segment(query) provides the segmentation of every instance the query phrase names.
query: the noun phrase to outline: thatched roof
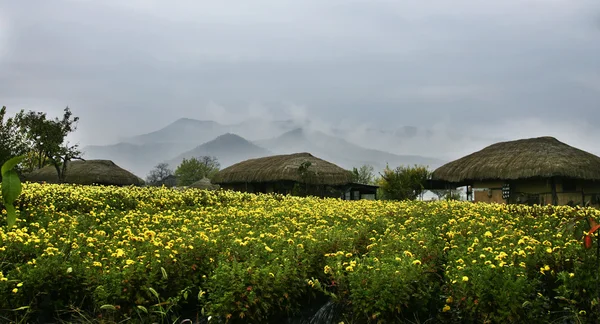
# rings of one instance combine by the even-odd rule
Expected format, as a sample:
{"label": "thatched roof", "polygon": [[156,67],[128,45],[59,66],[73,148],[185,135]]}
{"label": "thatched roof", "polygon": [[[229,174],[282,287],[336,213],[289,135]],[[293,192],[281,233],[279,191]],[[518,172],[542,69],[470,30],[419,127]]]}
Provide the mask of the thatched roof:
{"label": "thatched roof", "polygon": [[[352,176],[351,172],[331,163],[318,158],[308,153],[296,153],[287,155],[278,155],[247,160],[233,165],[222,170],[215,175],[212,182],[217,184],[236,183],[252,183],[286,181],[305,182],[311,184],[334,185],[344,185],[352,182]],[[309,171],[309,176],[302,177],[299,170],[304,162],[309,162],[310,166],[306,169]]]}
{"label": "thatched roof", "polygon": [[[105,185],[116,185],[120,186],[133,185],[141,185],[145,182],[133,174],[121,168],[109,160],[89,160],[85,161],[78,160],[67,163],[67,170],[65,179],[65,183],[88,185],[96,184]],[[58,183],[58,176],[54,166],[48,166],[34,171],[24,176],[26,181],[37,182]]]}
{"label": "thatched roof", "polygon": [[432,176],[433,180],[440,180],[457,183],[478,180],[504,180],[534,178],[562,177],[589,180],[600,180],[600,157],[570,146],[552,137],[540,137],[497,143],[455,161],[445,164],[434,171]]}
{"label": "thatched roof", "polygon": [[219,186],[211,183],[211,180],[205,177],[205,178],[199,180],[195,182],[188,186],[191,188],[203,189],[208,190],[214,190],[219,189]]}

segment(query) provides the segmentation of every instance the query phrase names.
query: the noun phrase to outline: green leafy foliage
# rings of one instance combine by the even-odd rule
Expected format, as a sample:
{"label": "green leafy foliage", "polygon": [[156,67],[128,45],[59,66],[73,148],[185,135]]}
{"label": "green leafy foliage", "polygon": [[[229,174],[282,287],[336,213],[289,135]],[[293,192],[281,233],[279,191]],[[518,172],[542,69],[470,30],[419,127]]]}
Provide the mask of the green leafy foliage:
{"label": "green leafy foliage", "polygon": [[17,173],[13,169],[3,173],[2,189],[2,193],[3,201],[7,204],[13,204],[16,199],[20,194],[21,190],[21,183]]}
{"label": "green leafy foliage", "polygon": [[23,110],[15,116],[15,120],[20,129],[21,136],[25,141],[30,153],[28,157],[33,168],[41,168],[48,164],[53,165],[56,169],[59,181],[63,182],[66,176],[68,162],[74,159],[80,159],[81,153],[77,144],[71,145],[66,139],[68,135],[76,130],[79,118],[74,116],[68,106],[64,111],[62,118],[49,119],[45,112],[28,111],[26,114]]}
{"label": "green leafy foliage", "polygon": [[219,171],[220,165],[216,157],[208,156],[202,156],[197,158],[193,157],[189,159],[183,159],[182,163],[177,168],[175,171],[175,176],[177,177],[178,185],[183,186],[188,186],[205,177],[210,179]]}
{"label": "green leafy foliage", "polygon": [[29,305],[27,322],[83,322],[81,316],[111,323],[122,322],[134,317],[142,323],[178,323],[188,318],[212,316],[214,322],[279,323],[285,315],[292,317],[313,301],[330,299],[342,317],[334,323],[396,323],[419,322],[464,323],[547,323],[557,319],[557,313],[569,323],[598,318],[595,254],[584,248],[583,243],[559,231],[560,225],[577,216],[597,220],[600,216],[600,210],[565,207],[480,204],[452,201],[425,202],[405,201],[351,201],[271,195],[257,195],[227,191],[175,190],[160,187],[128,188],[27,184],[19,202],[28,213],[28,224],[18,229],[0,227],[0,307],[6,310]]}
{"label": "green leafy foliage", "polygon": [[363,165],[358,168],[354,167],[352,171],[353,178],[353,182],[361,184],[373,185],[375,182],[374,167],[370,165]]}
{"label": "green leafy foliage", "polygon": [[425,184],[431,173],[426,166],[416,166],[412,167],[400,166],[395,169],[391,169],[387,165],[379,181],[380,188],[384,199],[391,200],[413,200],[420,196],[424,192]]}
{"label": "green leafy foliage", "polygon": [[0,110],[0,164],[3,164],[14,156],[25,155],[28,149],[20,132],[20,129],[15,118],[6,118],[6,113],[7,109],[4,105]]}
{"label": "green leafy foliage", "polygon": [[16,156],[18,157],[14,157],[5,162],[4,163],[1,168],[1,172],[3,175],[8,172],[14,169],[18,164],[22,162],[25,157],[26,156]]}
{"label": "green leafy foliage", "polygon": [[17,216],[16,215],[16,211],[15,207],[11,204],[5,204],[5,208],[7,212],[7,224],[9,228],[13,227],[16,223]]}
{"label": "green leafy foliage", "polygon": [[2,200],[7,212],[7,219],[8,227],[10,228],[14,226],[16,222],[16,210],[13,204],[18,197],[20,196],[22,189],[20,178],[14,168],[23,160],[24,156],[18,156],[7,161],[3,164],[1,169],[2,179]]}

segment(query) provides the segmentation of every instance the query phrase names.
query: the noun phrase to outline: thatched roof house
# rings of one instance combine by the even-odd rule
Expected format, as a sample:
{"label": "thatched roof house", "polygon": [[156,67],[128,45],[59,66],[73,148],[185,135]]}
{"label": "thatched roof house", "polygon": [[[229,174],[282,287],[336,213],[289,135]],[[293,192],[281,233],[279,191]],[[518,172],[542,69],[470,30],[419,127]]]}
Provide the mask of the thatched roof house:
{"label": "thatched roof house", "polygon": [[294,153],[296,154],[277,155],[247,160],[233,165],[218,172],[214,177],[212,182],[219,185],[224,189],[230,189],[251,192],[294,194],[305,195],[309,194],[324,197],[343,197],[343,192],[348,190],[353,178],[351,172],[331,163],[316,157],[308,153]]}
{"label": "thatched roof house", "polygon": [[[276,181],[289,181],[302,182],[307,181],[311,184],[336,185],[346,184],[352,181],[352,174],[348,171],[334,164],[315,157],[309,153],[297,153],[285,155],[277,155],[260,158],[251,159],[235,164],[220,171],[214,177],[212,182],[218,184],[243,183],[258,183]],[[303,163],[310,163],[307,170],[310,170],[315,176],[308,179],[303,178],[300,169]]]}
{"label": "thatched roof house", "polygon": [[[142,185],[144,181],[130,172],[123,169],[118,166],[113,162],[109,160],[87,160],[85,161],[77,160],[68,162],[65,179],[65,183],[88,185],[96,184],[101,185],[115,185],[119,186],[136,185]],[[56,169],[52,166],[47,166],[25,175],[25,181],[36,182],[59,183]]]}
{"label": "thatched roof house", "polygon": [[[538,137],[497,143],[459,159],[441,166],[432,173],[432,181],[442,181],[456,185],[466,185],[471,186],[475,189],[484,189],[486,195],[480,194],[479,200],[500,202],[505,200],[511,202],[513,198],[524,200],[538,200],[541,204],[551,201],[556,204],[572,202],[583,203],[596,200],[596,193],[600,193],[600,157],[571,146],[551,137]],[[501,193],[504,186],[504,199]],[[577,200],[573,194],[577,195]]]}
{"label": "thatched roof house", "polygon": [[545,178],[556,177],[567,177],[575,179],[579,179],[600,181],[600,157],[568,145],[552,137],[541,137],[497,143],[455,161],[445,164],[433,172],[433,178],[458,183],[473,180],[508,179],[523,179],[537,177]]}
{"label": "thatched roof house", "polygon": [[211,183],[211,180],[205,177],[205,178],[199,180],[188,186],[191,188],[201,189],[208,190],[214,190],[219,189],[219,186]]}

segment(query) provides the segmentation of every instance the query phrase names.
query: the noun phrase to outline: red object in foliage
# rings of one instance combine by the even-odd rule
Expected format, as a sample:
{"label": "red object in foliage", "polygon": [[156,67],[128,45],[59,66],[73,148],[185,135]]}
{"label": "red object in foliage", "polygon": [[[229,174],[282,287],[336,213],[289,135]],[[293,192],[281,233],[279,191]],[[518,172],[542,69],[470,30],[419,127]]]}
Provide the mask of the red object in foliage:
{"label": "red object in foliage", "polygon": [[593,233],[594,233],[600,229],[600,224],[597,223],[594,219],[590,217],[589,219],[589,223],[591,228],[588,233],[584,238],[584,247],[588,249],[592,247],[592,237]]}
{"label": "red object in foliage", "polygon": [[598,225],[593,226],[588,233],[588,235],[590,235],[597,231],[600,227],[600,224],[596,224]]}
{"label": "red object in foliage", "polygon": [[592,246],[592,237],[590,235],[586,235],[584,238],[584,245],[586,249],[590,249]]}
{"label": "red object in foliage", "polygon": [[589,220],[590,227],[593,228],[597,226],[599,224],[591,217],[587,220]]}

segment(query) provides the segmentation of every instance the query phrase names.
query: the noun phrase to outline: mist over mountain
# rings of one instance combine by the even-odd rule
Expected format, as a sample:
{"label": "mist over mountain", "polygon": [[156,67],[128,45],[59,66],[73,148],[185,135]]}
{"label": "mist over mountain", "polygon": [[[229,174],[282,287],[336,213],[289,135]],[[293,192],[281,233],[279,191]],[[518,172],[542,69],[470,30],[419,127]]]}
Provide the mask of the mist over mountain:
{"label": "mist over mountain", "polygon": [[192,143],[197,145],[198,141],[203,141],[223,134],[227,130],[226,126],[220,124],[214,121],[206,121],[187,118],[181,118],[161,129],[145,134],[139,135],[129,138],[124,139],[124,142],[135,144],[177,143]]}
{"label": "mist over mountain", "polygon": [[[600,86],[598,0],[428,1],[253,1],[230,5],[217,1],[184,1],[175,5],[167,1],[54,1],[0,1],[0,98],[11,114],[21,109],[43,111],[56,117],[67,104],[80,119],[78,130],[68,140],[83,145],[86,157],[112,158],[143,177],[150,164],[168,160],[229,132],[250,141],[271,139],[297,128],[321,132],[358,146],[400,156],[414,155],[451,161],[498,141],[549,135],[599,156]],[[372,158],[332,151],[332,160],[345,165],[360,160],[388,160],[387,156]]]}
{"label": "mist over mountain", "polygon": [[[172,169],[176,168],[184,158],[196,157],[205,155],[216,156],[223,168],[243,160],[277,154],[286,154],[300,152],[307,152],[348,169],[365,164],[373,165],[378,172],[387,165],[392,166],[421,164],[434,168],[444,163],[442,159],[414,154],[396,154],[392,151],[403,151],[393,144],[387,147],[390,151],[380,148],[385,136],[395,136],[399,134],[386,130],[365,132],[351,127],[345,128],[329,128],[309,120],[267,120],[256,118],[228,125],[212,121],[181,118],[155,131],[130,137],[118,143],[110,145],[95,145],[83,147],[85,159],[109,159],[126,169],[143,178],[159,162],[167,162]],[[406,128],[403,134],[408,141],[412,137],[421,142],[420,135],[416,129]]]}
{"label": "mist over mountain", "polygon": [[184,158],[187,159],[194,157],[207,156],[213,156],[217,157],[221,167],[226,167],[239,162],[249,159],[262,157],[272,155],[273,153],[248,141],[240,136],[230,133],[226,133],[210,141],[198,146],[193,149],[180,154],[176,157],[168,161],[169,165],[176,166],[180,164]]}
{"label": "mist over mountain", "polygon": [[194,147],[194,144],[190,142],[163,142],[140,144],[135,144],[123,142],[104,146],[100,145],[87,146],[82,149],[84,159],[107,159],[111,160],[121,167],[133,173],[142,178],[144,178],[151,169],[157,164],[164,161],[168,157],[172,157],[181,153]]}
{"label": "mist over mountain", "polygon": [[[120,142],[110,145],[90,145],[83,148],[85,159],[97,159],[104,158],[113,160],[117,164],[143,178],[156,164],[167,161],[174,170],[184,157],[198,156],[207,154],[220,156],[219,162],[222,166],[237,162],[237,158],[242,158],[256,156],[251,149],[244,149],[242,144],[235,144],[230,136],[221,136],[235,131],[244,134],[250,133],[252,129],[256,127],[257,122],[248,121],[234,125],[224,125],[214,121],[197,120],[188,118],[181,118],[153,132],[125,138]],[[286,130],[285,125],[292,122],[280,122],[273,125],[275,129]]]}
{"label": "mist over mountain", "polygon": [[373,165],[376,170],[381,170],[388,165],[393,168],[399,165],[407,165],[422,164],[434,168],[443,164],[443,160],[415,155],[399,155],[379,150],[366,148],[349,142],[345,139],[326,134],[320,131],[312,131],[302,128],[298,128],[271,139],[255,141],[255,143],[270,150],[279,154],[287,154],[301,151],[309,152],[319,157],[333,162],[344,168],[349,169],[365,164]]}

